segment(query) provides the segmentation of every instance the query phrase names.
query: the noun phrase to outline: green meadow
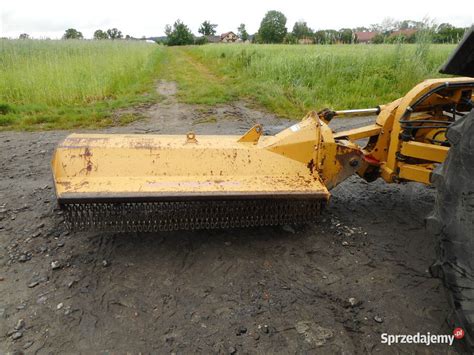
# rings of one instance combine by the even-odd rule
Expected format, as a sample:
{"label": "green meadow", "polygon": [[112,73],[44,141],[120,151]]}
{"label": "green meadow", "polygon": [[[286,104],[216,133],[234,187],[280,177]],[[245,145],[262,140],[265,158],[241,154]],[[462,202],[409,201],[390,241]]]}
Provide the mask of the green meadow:
{"label": "green meadow", "polygon": [[178,101],[207,106],[239,100],[243,100],[281,116],[299,119],[306,111],[328,107],[339,109],[373,107],[393,100],[403,95],[419,82],[429,77],[439,77],[438,70],[453,49],[453,45],[412,44],[376,45],[279,45],[217,44],[182,47],[167,47],[136,41],[78,41],[0,40],[0,129],[34,130],[39,129],[66,129],[84,127],[93,128],[126,123],[140,116],[115,121],[113,113],[117,109],[156,102],[160,99],[155,89],[155,83],[160,80],[172,80],[178,83]]}

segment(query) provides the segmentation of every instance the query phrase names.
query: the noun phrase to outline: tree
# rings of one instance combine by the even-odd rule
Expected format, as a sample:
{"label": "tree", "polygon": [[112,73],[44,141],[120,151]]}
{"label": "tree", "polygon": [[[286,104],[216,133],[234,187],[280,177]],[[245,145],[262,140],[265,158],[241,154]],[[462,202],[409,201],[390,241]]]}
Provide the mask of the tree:
{"label": "tree", "polygon": [[23,40],[30,39],[30,38],[29,34],[25,33],[21,33],[23,34],[20,34],[19,39]]}
{"label": "tree", "polygon": [[364,26],[360,26],[355,28],[352,30],[355,32],[366,32],[370,31],[370,29]]}
{"label": "tree", "polygon": [[194,42],[195,45],[203,45],[209,42],[208,41],[208,40],[206,36],[201,36],[203,37],[196,38]]}
{"label": "tree", "polygon": [[436,28],[433,40],[436,43],[457,43],[463,36],[465,29],[463,28],[457,28],[452,25],[448,23],[442,23]]}
{"label": "tree", "polygon": [[200,29],[199,27],[198,32],[202,34],[204,36],[214,36],[216,33],[216,27],[219,25],[215,24],[211,24],[209,20],[208,22],[207,20],[202,23]]}
{"label": "tree", "polygon": [[424,27],[424,25],[423,21],[403,20],[404,21],[399,21],[396,25],[396,26],[399,30],[412,29],[419,29]]}
{"label": "tree", "polygon": [[351,29],[347,29],[341,29],[339,30],[338,39],[341,42],[345,44],[348,44],[353,43],[354,39],[354,35]]}
{"label": "tree", "polygon": [[326,34],[324,30],[318,30],[320,31],[316,31],[314,35],[314,39],[316,44],[326,44]]}
{"label": "tree", "polygon": [[249,35],[247,31],[246,32],[246,28],[245,24],[241,23],[237,30],[240,38],[241,38],[243,42],[247,41],[249,39]]}
{"label": "tree", "polygon": [[278,11],[273,10],[266,13],[265,17],[262,19],[258,33],[259,40],[264,43],[282,43],[285,36],[287,32],[286,24],[287,20],[284,14]]}
{"label": "tree", "polygon": [[105,40],[109,38],[108,33],[99,29],[95,31],[93,36],[95,40]]}
{"label": "tree", "polygon": [[377,24],[372,24],[370,27],[370,31],[373,32],[379,32],[379,34],[383,30],[381,25]]}
{"label": "tree", "polygon": [[329,29],[327,30],[322,30],[315,32],[314,36],[314,40],[316,44],[334,44],[338,41],[339,37],[339,32],[335,30]]}
{"label": "tree", "polygon": [[378,33],[373,37],[372,42],[374,44],[381,44],[385,42],[387,37],[380,33]]}
{"label": "tree", "polygon": [[384,18],[380,24],[381,32],[388,33],[389,33],[397,29],[399,24],[393,18],[387,17],[388,18]]}
{"label": "tree", "polygon": [[283,43],[288,44],[296,44],[298,43],[298,39],[294,34],[290,32],[289,34],[288,32],[284,38]]}
{"label": "tree", "polygon": [[108,29],[107,32],[108,37],[113,40],[118,39],[124,38],[123,37],[122,32],[120,31],[116,28],[111,28],[113,29]]}
{"label": "tree", "polygon": [[186,45],[194,43],[194,37],[192,33],[187,26],[178,19],[172,26],[166,24],[165,31],[167,38],[167,43],[169,46],[180,45]]}
{"label": "tree", "polygon": [[298,40],[300,39],[304,39],[311,38],[315,35],[314,34],[312,29],[308,27],[307,23],[304,21],[298,21],[294,24],[292,33]]}
{"label": "tree", "polygon": [[63,36],[63,39],[83,39],[83,34],[75,29],[71,28],[70,28],[66,30]]}
{"label": "tree", "polygon": [[261,41],[259,37],[258,32],[254,33],[251,37],[251,43],[255,44],[257,43],[261,43]]}

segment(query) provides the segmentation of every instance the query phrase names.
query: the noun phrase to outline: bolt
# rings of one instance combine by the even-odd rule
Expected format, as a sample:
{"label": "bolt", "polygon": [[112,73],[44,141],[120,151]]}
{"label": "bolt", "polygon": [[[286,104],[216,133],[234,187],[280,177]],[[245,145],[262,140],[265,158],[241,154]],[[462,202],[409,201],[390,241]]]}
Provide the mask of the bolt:
{"label": "bolt", "polygon": [[359,162],[357,158],[353,158],[349,161],[349,165],[352,167],[357,167],[359,164]]}

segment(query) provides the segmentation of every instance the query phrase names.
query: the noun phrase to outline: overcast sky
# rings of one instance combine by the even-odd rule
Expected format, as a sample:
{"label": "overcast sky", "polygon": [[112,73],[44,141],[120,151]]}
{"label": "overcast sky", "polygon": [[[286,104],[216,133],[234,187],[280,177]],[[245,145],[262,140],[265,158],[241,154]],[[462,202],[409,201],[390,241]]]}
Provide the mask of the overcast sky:
{"label": "overcast sky", "polygon": [[299,0],[242,0],[226,1],[198,0],[194,1],[174,0],[160,1],[130,0],[126,1],[110,0],[0,0],[0,37],[17,37],[22,33],[27,33],[36,38],[44,37],[59,38],[67,28],[75,28],[82,32],[85,37],[91,37],[96,29],[118,28],[124,33],[135,37],[163,35],[165,24],[172,24],[178,17],[196,34],[200,23],[207,19],[218,25],[217,32],[235,31],[239,23],[246,23],[249,34],[257,31],[262,18],[268,10],[280,10],[288,17],[287,27],[291,29],[295,21],[303,19],[314,29],[321,29],[366,26],[377,23],[388,17],[398,20],[406,19],[419,20],[427,17],[439,23],[448,22],[457,26],[468,26],[473,23],[474,13],[474,0],[457,0],[453,1],[439,0],[318,0],[307,1]]}

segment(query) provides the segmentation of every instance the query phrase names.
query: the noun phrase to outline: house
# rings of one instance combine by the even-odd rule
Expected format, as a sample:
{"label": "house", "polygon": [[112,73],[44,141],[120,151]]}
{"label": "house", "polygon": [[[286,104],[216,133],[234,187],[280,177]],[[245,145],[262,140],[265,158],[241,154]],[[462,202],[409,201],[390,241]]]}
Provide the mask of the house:
{"label": "house", "polygon": [[220,39],[221,42],[226,43],[234,43],[240,41],[240,39],[234,32],[230,31],[231,32],[228,32],[221,34]]}
{"label": "house", "polygon": [[363,43],[370,44],[374,38],[378,33],[379,32],[365,31],[363,32],[355,32],[355,35],[358,43]]}

